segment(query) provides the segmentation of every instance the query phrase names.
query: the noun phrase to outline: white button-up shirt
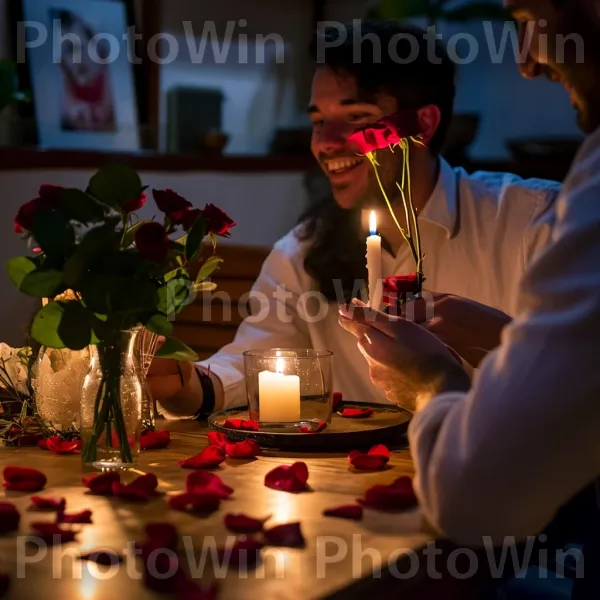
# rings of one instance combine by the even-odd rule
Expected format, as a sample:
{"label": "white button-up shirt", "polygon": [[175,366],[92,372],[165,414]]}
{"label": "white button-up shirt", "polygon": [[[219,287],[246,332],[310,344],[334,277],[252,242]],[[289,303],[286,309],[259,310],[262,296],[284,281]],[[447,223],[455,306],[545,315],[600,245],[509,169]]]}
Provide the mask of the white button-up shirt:
{"label": "white button-up shirt", "polygon": [[459,543],[482,545],[482,536],[490,536],[501,544],[504,535],[521,539],[538,533],[552,519],[558,509],[600,475],[600,129],[584,143],[556,204],[556,218],[549,245],[536,259],[520,283],[514,321],[504,330],[500,347],[482,362],[470,393],[448,393],[437,397],[415,416],[409,428],[410,443],[416,463],[416,488],[424,514],[439,530]]}
{"label": "white button-up shirt", "polygon": [[[468,174],[462,169],[453,169],[442,159],[437,185],[420,216],[420,229],[424,254],[425,286],[429,291],[454,294],[478,301],[512,315],[516,307],[517,284],[533,256],[548,243],[551,227],[552,207],[559,190],[559,184],[540,180],[524,180],[512,175],[489,173]],[[316,285],[303,266],[307,242],[300,242],[294,230],[278,242],[266,260],[252,292],[262,299],[262,309],[257,303],[259,319],[248,319],[240,326],[234,341],[200,365],[216,374],[224,385],[226,407],[247,405],[242,352],[249,350],[278,348],[310,348],[330,350],[334,353],[333,386],[348,400],[387,403],[384,394],[371,383],[367,365],[357,347],[355,338],[338,325],[338,304],[323,302],[314,305]],[[383,252],[383,276],[415,272],[415,266],[407,246],[403,244],[395,257]]]}

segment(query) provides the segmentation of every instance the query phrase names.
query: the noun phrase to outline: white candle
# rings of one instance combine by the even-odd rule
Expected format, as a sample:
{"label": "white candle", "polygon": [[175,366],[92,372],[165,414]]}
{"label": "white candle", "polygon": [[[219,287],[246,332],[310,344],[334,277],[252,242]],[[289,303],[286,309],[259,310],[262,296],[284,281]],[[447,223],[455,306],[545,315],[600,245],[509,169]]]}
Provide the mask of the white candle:
{"label": "white candle", "polygon": [[276,372],[266,371],[259,372],[259,418],[261,422],[300,422],[300,381],[298,375],[283,375],[285,363],[284,358],[277,358],[276,363]]}
{"label": "white candle", "polygon": [[377,227],[375,210],[370,212],[369,227],[371,235],[367,239],[367,252],[366,256],[367,260],[369,299],[369,306],[380,311],[382,304],[382,266],[381,243],[381,237],[375,233]]}

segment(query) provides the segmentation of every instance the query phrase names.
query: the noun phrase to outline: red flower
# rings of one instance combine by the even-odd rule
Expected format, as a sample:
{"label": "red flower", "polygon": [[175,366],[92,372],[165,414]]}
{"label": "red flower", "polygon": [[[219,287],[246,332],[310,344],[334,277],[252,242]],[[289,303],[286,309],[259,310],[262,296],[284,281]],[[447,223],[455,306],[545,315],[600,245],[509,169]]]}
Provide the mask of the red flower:
{"label": "red flower", "polygon": [[317,423],[315,428],[311,425],[303,425],[300,427],[300,431],[304,433],[318,433],[324,430],[327,426],[327,422],[322,420]]}
{"label": "red flower", "polygon": [[229,230],[237,225],[224,211],[210,203],[208,203],[202,211],[201,211],[206,223],[206,232],[225,237],[230,237]]}
{"label": "red flower", "polygon": [[264,531],[264,537],[268,545],[301,548],[305,546],[305,540],[302,533],[300,524],[298,521],[293,523],[283,524]]}
{"label": "red flower", "polygon": [[219,495],[212,492],[204,491],[197,493],[191,493],[187,492],[175,496],[171,496],[168,501],[170,507],[176,510],[183,511],[206,514],[216,511],[219,507],[221,499]]}
{"label": "red flower", "polygon": [[64,188],[57,186],[43,184],[39,189],[37,198],[28,202],[21,206],[14,220],[14,229],[16,233],[23,233],[32,230],[37,213],[41,210],[53,210],[58,208],[60,196]]}
{"label": "red flower", "polygon": [[224,449],[210,444],[199,453],[191,457],[184,460],[180,460],[179,464],[182,468],[201,469],[205,468],[209,469],[218,467],[225,460],[226,456]]}
{"label": "red flower", "polygon": [[156,489],[158,485],[158,481],[155,475],[151,473],[147,473],[138,477],[127,485],[124,485],[119,482],[113,482],[112,487],[112,493],[116,496],[131,500],[136,500],[147,501],[156,495]]}
{"label": "red flower", "polygon": [[180,219],[179,224],[183,227],[185,231],[189,231],[193,226],[196,222],[199,217],[203,212],[199,209],[192,209],[186,211]]}
{"label": "red flower", "polygon": [[160,262],[164,261],[167,255],[169,247],[169,241],[167,232],[163,226],[159,223],[154,222],[146,223],[139,227],[135,234],[135,244],[141,256],[147,260],[154,262]]}
{"label": "red flower", "polygon": [[46,439],[46,448],[52,452],[59,454],[72,454],[80,452],[81,448],[81,440],[77,440],[71,441],[62,440],[59,436],[53,436]]}
{"label": "red flower", "polygon": [[223,423],[223,427],[238,430],[259,431],[259,423],[251,420],[233,419],[228,419]]}
{"label": "red flower", "polygon": [[7,490],[24,491],[38,491],[44,488],[47,482],[47,478],[41,471],[31,468],[12,466],[6,466],[3,472],[4,478],[4,486]]}
{"label": "red flower", "polygon": [[92,514],[92,510],[84,510],[77,513],[73,513],[67,514],[61,511],[57,516],[57,523],[80,524],[89,524],[93,522],[91,518]]}
{"label": "red flower", "polygon": [[17,508],[12,503],[4,502],[0,502],[0,534],[2,534],[17,530],[19,526],[20,518],[20,514]]}
{"label": "red flower", "polygon": [[260,541],[249,538],[236,542],[232,548],[222,548],[218,550],[218,557],[224,562],[225,566],[231,565],[236,566],[243,566],[247,568],[251,568],[255,566],[259,563],[261,555],[261,551],[265,544]]}
{"label": "red flower", "polygon": [[334,392],[333,395],[332,404],[332,408],[333,412],[337,412],[337,411],[341,406],[343,402],[343,397],[342,393],[338,392]]}
{"label": "red flower", "polygon": [[43,437],[43,434],[39,433],[25,433],[23,429],[15,424],[9,429],[7,440],[12,443],[20,447],[31,446],[36,446]]}
{"label": "red flower", "polygon": [[406,476],[402,476],[389,485],[376,485],[370,488],[366,491],[364,499],[359,499],[358,502],[364,506],[375,509],[384,510],[404,510],[416,506],[418,502],[414,492],[411,479]]}
{"label": "red flower", "polygon": [[284,465],[277,467],[266,474],[264,483],[266,487],[278,490],[290,492],[300,492],[306,490],[309,474],[307,465],[303,462],[296,462],[289,466]]}
{"label": "red flower", "polygon": [[120,473],[113,471],[110,472],[89,476],[82,478],[82,482],[85,487],[89,488],[91,494],[96,495],[112,495],[112,484],[120,482]]}
{"label": "red flower", "polygon": [[145,193],[141,193],[137,198],[134,198],[125,202],[122,207],[124,212],[129,213],[134,212],[140,209],[144,206],[147,201],[147,196]]}
{"label": "red flower", "polygon": [[38,197],[44,201],[49,208],[57,208],[61,195],[65,188],[61,186],[58,186],[50,184],[42,184],[38,191]]}
{"label": "red flower", "polygon": [[79,560],[84,561],[89,561],[104,566],[111,566],[120,564],[124,562],[124,557],[121,555],[111,551],[105,550],[98,550],[100,551],[95,551],[79,556]]}
{"label": "red flower", "polygon": [[161,190],[152,189],[154,199],[160,211],[168,216],[172,223],[179,224],[184,219],[187,212],[193,205],[171,189]]}
{"label": "red flower", "polygon": [[65,498],[49,498],[37,496],[32,496],[31,500],[33,504],[32,508],[39,511],[64,511],[66,504]]}
{"label": "red flower", "polygon": [[227,437],[223,433],[215,431],[210,431],[207,436],[210,445],[214,445],[224,449],[226,444],[228,443]]}
{"label": "red flower", "polygon": [[225,484],[217,474],[202,471],[196,471],[189,473],[186,479],[186,492],[193,493],[209,492],[218,496],[222,499],[227,499],[233,494],[234,490]]}
{"label": "red flower", "polygon": [[263,531],[265,521],[269,518],[261,519],[256,519],[243,514],[230,514],[225,515],[224,521],[225,527],[234,533],[245,534],[251,534]]}
{"label": "red flower", "polygon": [[170,433],[166,430],[157,430],[155,431],[147,431],[142,434],[140,440],[140,446],[142,450],[165,448],[170,444]]}
{"label": "red flower", "polygon": [[340,413],[342,417],[347,418],[366,418],[370,417],[373,413],[373,408],[366,408],[362,409],[356,408],[344,408],[341,413]]}
{"label": "red flower", "polygon": [[383,301],[385,305],[390,305],[395,306],[399,300],[404,300],[407,295],[415,295],[421,292],[421,287],[419,275],[415,272],[414,274],[390,276],[385,279],[383,283]]}
{"label": "red flower", "polygon": [[77,534],[76,531],[63,529],[58,525],[53,523],[38,522],[30,524],[35,533],[31,535],[42,539],[47,545],[53,545],[56,543],[66,543],[74,540]]}
{"label": "red flower", "polygon": [[359,505],[346,505],[328,509],[326,509],[323,513],[324,516],[348,519],[357,521],[362,520],[363,516],[363,507]]}
{"label": "red flower", "polygon": [[255,441],[251,439],[247,439],[237,443],[226,442],[225,449],[227,456],[234,458],[254,458],[261,453],[260,445]]}
{"label": "red flower", "polygon": [[349,453],[349,463],[357,470],[375,470],[383,468],[389,462],[390,456],[390,450],[384,445],[380,444],[373,447],[366,454],[356,450]]}
{"label": "red flower", "polygon": [[357,146],[362,155],[381,149],[387,149],[391,145],[397,144],[403,139],[416,136],[422,133],[417,114],[415,111],[400,111],[375,123],[359,128],[349,137],[349,141]]}

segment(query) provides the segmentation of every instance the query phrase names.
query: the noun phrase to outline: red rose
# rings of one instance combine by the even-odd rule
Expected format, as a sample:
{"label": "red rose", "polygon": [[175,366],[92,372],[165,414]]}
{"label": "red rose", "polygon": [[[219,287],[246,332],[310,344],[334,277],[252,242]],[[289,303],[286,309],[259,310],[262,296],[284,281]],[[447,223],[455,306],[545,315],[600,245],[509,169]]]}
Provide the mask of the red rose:
{"label": "red rose", "polygon": [[200,209],[193,209],[191,210],[187,210],[182,217],[179,222],[186,231],[188,231],[192,228],[199,216],[201,216],[202,212]]}
{"label": "red rose", "polygon": [[43,200],[51,204],[54,209],[57,206],[61,195],[65,188],[60,186],[56,186],[51,184],[42,184],[38,191],[38,197]]}
{"label": "red rose", "polygon": [[60,195],[64,189],[63,187],[46,184],[42,184],[39,189],[37,198],[22,205],[14,219],[14,231],[19,234],[29,231],[33,228],[35,217],[40,210],[53,210],[58,208]]}
{"label": "red rose", "polygon": [[349,136],[349,141],[357,145],[361,154],[365,154],[397,144],[403,139],[416,136],[422,133],[417,114],[415,111],[401,111],[374,123],[356,130],[353,134]]}
{"label": "red rose", "polygon": [[407,295],[414,295],[420,293],[422,280],[418,273],[413,274],[392,276],[385,279],[383,283],[383,302],[387,305],[395,305],[399,299],[403,299]]}
{"label": "red rose", "polygon": [[153,262],[160,262],[166,259],[169,246],[169,241],[167,233],[164,227],[161,224],[154,222],[143,224],[138,230],[135,235],[135,244],[142,257]]}
{"label": "red rose", "polygon": [[147,200],[147,197],[145,193],[143,193],[138,197],[125,202],[123,206],[123,210],[128,213],[137,211],[143,207]]}
{"label": "red rose", "polygon": [[157,190],[153,189],[152,192],[155,201],[159,210],[168,216],[171,221],[175,224],[179,224],[185,217],[192,204],[174,191],[170,189],[162,190]]}
{"label": "red rose", "polygon": [[212,204],[208,203],[204,209],[201,212],[206,221],[206,232],[225,237],[230,237],[229,230],[233,227],[237,224],[222,210]]}

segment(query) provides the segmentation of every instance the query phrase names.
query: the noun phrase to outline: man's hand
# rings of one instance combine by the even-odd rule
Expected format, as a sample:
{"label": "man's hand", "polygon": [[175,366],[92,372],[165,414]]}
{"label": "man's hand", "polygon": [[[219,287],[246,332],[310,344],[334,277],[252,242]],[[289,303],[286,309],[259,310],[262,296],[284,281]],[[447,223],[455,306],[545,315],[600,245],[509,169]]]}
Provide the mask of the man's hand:
{"label": "man's hand", "polygon": [[426,293],[424,298],[403,305],[401,315],[420,324],[451,348],[472,366],[476,368],[484,357],[499,345],[501,333],[505,326],[510,323],[511,318],[505,313],[472,300],[448,294],[432,293]]}
{"label": "man's hand", "polygon": [[169,359],[154,358],[148,372],[146,381],[153,398],[161,403],[178,395],[189,380],[192,375],[193,367],[192,363],[184,362],[179,362],[175,360]]}
{"label": "man's hand", "polygon": [[413,412],[429,401],[433,396],[445,391],[468,390],[470,385],[469,379],[456,358],[444,343],[422,327],[401,317],[394,317],[368,308],[365,304],[355,300],[351,307],[340,309],[340,324],[358,338],[358,347],[368,361],[372,382],[385,391],[387,399]]}

